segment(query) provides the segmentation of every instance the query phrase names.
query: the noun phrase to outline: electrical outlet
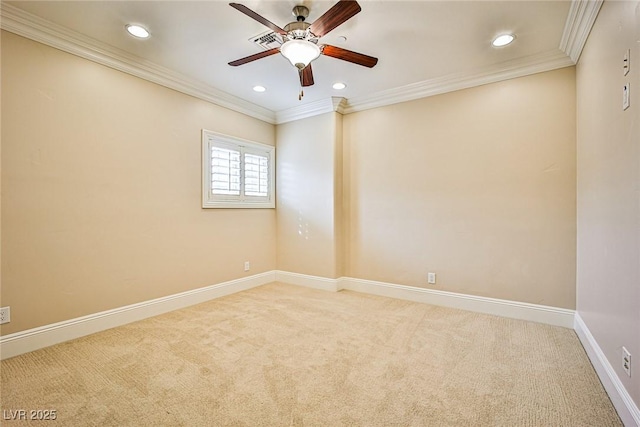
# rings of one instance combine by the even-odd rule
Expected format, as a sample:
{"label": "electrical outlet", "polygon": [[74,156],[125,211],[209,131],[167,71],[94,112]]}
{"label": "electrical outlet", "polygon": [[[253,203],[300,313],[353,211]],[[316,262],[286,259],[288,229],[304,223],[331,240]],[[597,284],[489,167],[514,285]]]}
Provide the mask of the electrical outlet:
{"label": "electrical outlet", "polygon": [[8,306],[0,308],[0,324],[10,323],[10,307]]}
{"label": "electrical outlet", "polygon": [[622,363],[623,369],[630,378],[631,376],[631,356],[628,350],[624,347],[622,347]]}
{"label": "electrical outlet", "polygon": [[244,270],[245,272],[250,270],[250,263],[249,261],[245,261],[244,264]]}
{"label": "electrical outlet", "polygon": [[436,273],[429,272],[428,275],[428,283],[431,284],[436,284]]}

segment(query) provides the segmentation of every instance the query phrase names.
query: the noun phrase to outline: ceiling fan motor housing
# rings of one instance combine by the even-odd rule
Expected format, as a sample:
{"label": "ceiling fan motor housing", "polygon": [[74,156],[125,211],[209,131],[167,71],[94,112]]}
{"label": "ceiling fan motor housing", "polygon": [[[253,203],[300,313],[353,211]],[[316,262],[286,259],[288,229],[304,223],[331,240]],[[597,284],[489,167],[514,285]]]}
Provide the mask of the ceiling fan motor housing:
{"label": "ceiling fan motor housing", "polygon": [[284,28],[287,33],[287,37],[290,39],[305,39],[311,41],[317,42],[317,39],[308,29],[311,25],[302,21],[288,23]]}

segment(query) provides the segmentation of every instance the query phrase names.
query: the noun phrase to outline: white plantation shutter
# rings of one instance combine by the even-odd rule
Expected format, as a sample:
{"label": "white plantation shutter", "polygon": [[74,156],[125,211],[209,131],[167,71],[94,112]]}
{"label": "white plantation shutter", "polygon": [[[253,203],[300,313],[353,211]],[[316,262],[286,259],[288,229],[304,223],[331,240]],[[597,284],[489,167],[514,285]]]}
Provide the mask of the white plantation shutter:
{"label": "white plantation shutter", "polygon": [[242,140],[229,136],[203,130],[203,207],[208,208],[275,208],[274,185],[274,178],[275,148],[267,145]]}
{"label": "white plantation shutter", "polygon": [[268,156],[245,153],[244,158],[245,182],[245,195],[250,196],[266,197],[268,194]]}
{"label": "white plantation shutter", "polygon": [[211,147],[211,194],[240,195],[241,179],[240,151],[215,147]]}

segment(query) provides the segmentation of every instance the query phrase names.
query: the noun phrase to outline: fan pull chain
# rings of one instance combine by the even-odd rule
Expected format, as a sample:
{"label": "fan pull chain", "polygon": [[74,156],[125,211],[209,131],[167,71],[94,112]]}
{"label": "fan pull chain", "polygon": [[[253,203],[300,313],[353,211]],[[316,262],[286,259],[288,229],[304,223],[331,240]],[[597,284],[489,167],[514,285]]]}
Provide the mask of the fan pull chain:
{"label": "fan pull chain", "polygon": [[302,101],[302,98],[304,98],[304,78],[302,73],[302,69],[298,69],[298,74],[300,77],[300,92],[298,92],[298,101]]}

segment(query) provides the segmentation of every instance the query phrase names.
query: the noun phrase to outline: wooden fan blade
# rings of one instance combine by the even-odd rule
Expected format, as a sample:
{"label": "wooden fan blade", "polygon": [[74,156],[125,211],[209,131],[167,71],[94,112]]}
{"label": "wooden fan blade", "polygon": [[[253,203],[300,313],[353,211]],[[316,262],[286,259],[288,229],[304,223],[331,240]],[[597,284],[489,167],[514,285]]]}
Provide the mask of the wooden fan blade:
{"label": "wooden fan blade", "polygon": [[272,48],[272,49],[242,58],[228,63],[229,65],[233,66],[237,66],[245,64],[280,52],[280,48]]}
{"label": "wooden fan blade", "polygon": [[377,64],[378,60],[377,58],[344,49],[339,47],[328,45],[324,45],[322,48],[322,54],[328,56],[343,60],[367,67],[372,68]]}
{"label": "wooden fan blade", "polygon": [[299,71],[300,81],[302,86],[305,87],[311,86],[314,84],[313,71],[312,73],[311,63],[304,68],[304,69]]}
{"label": "wooden fan blade", "polygon": [[281,28],[242,4],[234,3],[230,3],[229,5],[248,16],[271,29],[276,32],[282,35],[288,34]]}
{"label": "wooden fan blade", "polygon": [[354,0],[341,0],[336,4],[312,24],[308,29],[316,36],[320,38],[361,11],[359,4]]}

